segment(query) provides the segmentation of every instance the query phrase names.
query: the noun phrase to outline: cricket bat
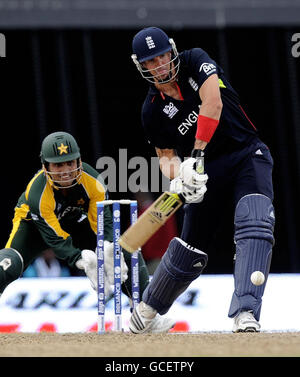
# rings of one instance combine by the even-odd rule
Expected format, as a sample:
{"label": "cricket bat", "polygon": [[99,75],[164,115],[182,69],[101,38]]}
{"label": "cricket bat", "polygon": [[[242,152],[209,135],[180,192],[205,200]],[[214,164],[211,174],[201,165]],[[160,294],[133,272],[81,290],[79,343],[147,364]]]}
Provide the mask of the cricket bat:
{"label": "cricket bat", "polygon": [[[144,211],[142,215],[138,217],[137,221],[124,232],[119,239],[119,243],[126,251],[133,253],[142,247],[165,223],[184,203],[184,198],[180,194],[168,192],[164,192],[148,209]],[[197,160],[197,164],[196,169],[199,174],[204,173],[204,160],[202,152],[200,151],[193,151],[194,155]]]}
{"label": "cricket bat", "polygon": [[126,251],[133,253],[143,246],[174,213],[181,207],[184,202],[184,199],[176,193],[164,192],[150,207],[146,209],[133,225],[128,228],[121,236],[119,239],[119,243]]}

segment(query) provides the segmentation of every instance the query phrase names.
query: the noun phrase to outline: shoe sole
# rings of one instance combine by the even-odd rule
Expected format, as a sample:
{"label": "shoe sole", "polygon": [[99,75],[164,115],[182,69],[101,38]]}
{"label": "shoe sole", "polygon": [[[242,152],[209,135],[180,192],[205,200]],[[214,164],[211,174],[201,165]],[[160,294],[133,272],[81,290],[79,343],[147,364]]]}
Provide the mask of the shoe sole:
{"label": "shoe sole", "polygon": [[232,331],[235,333],[239,333],[252,332],[252,333],[256,332],[260,332],[260,331],[253,327],[248,327],[244,329],[239,329]]}

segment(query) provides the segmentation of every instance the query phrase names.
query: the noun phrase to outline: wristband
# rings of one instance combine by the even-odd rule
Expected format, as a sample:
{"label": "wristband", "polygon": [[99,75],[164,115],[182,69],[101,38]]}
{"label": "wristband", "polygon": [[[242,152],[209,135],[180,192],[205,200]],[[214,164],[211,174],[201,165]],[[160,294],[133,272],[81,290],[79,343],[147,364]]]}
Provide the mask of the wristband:
{"label": "wristband", "polygon": [[198,117],[197,124],[196,139],[204,141],[208,143],[211,139],[219,123],[219,120],[218,120],[204,116],[199,114]]}

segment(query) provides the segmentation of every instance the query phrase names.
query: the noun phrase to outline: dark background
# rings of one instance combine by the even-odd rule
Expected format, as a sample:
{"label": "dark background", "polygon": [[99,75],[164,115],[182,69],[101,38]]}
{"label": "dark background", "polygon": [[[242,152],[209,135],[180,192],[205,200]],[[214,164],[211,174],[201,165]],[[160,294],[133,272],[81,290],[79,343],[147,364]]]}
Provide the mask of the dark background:
{"label": "dark background", "polygon": [[[95,167],[97,159],[102,156],[112,156],[118,161],[119,148],[128,148],[128,159],[133,156],[143,156],[148,159],[156,153],[146,142],[140,122],[140,109],[148,87],[146,81],[142,79],[131,61],[131,43],[133,35],[141,28],[96,28],[22,29],[2,28],[0,32],[5,33],[7,46],[7,58],[0,58],[1,82],[1,131],[0,135],[1,155],[1,225],[0,240],[3,248],[10,233],[14,207],[18,198],[35,172],[40,168],[39,152],[42,139],[52,131],[63,130],[72,133],[80,144],[83,160]],[[276,222],[275,234],[276,242],[274,249],[271,272],[300,272],[299,202],[300,184],[300,119],[299,106],[300,58],[294,58],[291,53],[293,33],[300,32],[300,27],[269,26],[249,27],[238,26],[220,28],[163,28],[175,40],[178,50],[200,47],[207,51],[223,68],[233,86],[239,93],[243,107],[259,131],[260,137],[270,147],[274,160],[274,179]],[[216,246],[209,254],[210,261],[206,269],[208,273],[232,273],[233,246],[232,241],[232,225],[228,222],[218,236]],[[132,195],[128,193],[112,193],[111,198],[124,198]],[[177,220],[180,228],[180,212]]]}

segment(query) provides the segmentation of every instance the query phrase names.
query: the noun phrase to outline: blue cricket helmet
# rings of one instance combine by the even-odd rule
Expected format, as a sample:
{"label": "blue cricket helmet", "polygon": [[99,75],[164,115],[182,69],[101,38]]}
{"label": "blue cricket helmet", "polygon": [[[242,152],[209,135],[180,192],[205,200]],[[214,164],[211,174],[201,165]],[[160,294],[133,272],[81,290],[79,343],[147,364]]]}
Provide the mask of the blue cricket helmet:
{"label": "blue cricket helmet", "polygon": [[162,30],[156,27],[149,27],[143,29],[134,36],[132,43],[132,48],[133,52],[136,56],[138,61],[141,63],[148,60],[172,50],[172,46],[169,38],[166,33]]}
{"label": "blue cricket helmet", "polygon": [[[155,78],[160,83],[165,83],[171,81],[178,73],[180,61],[179,62],[178,54],[174,40],[167,35],[162,29],[155,27],[147,27],[138,32],[134,37],[132,43],[132,51],[133,49],[132,59],[143,78],[152,83],[156,83]],[[171,51],[171,60],[167,64],[171,63],[169,76],[163,80],[160,79],[151,72],[143,67],[142,63],[153,58],[164,54],[165,53]]]}

